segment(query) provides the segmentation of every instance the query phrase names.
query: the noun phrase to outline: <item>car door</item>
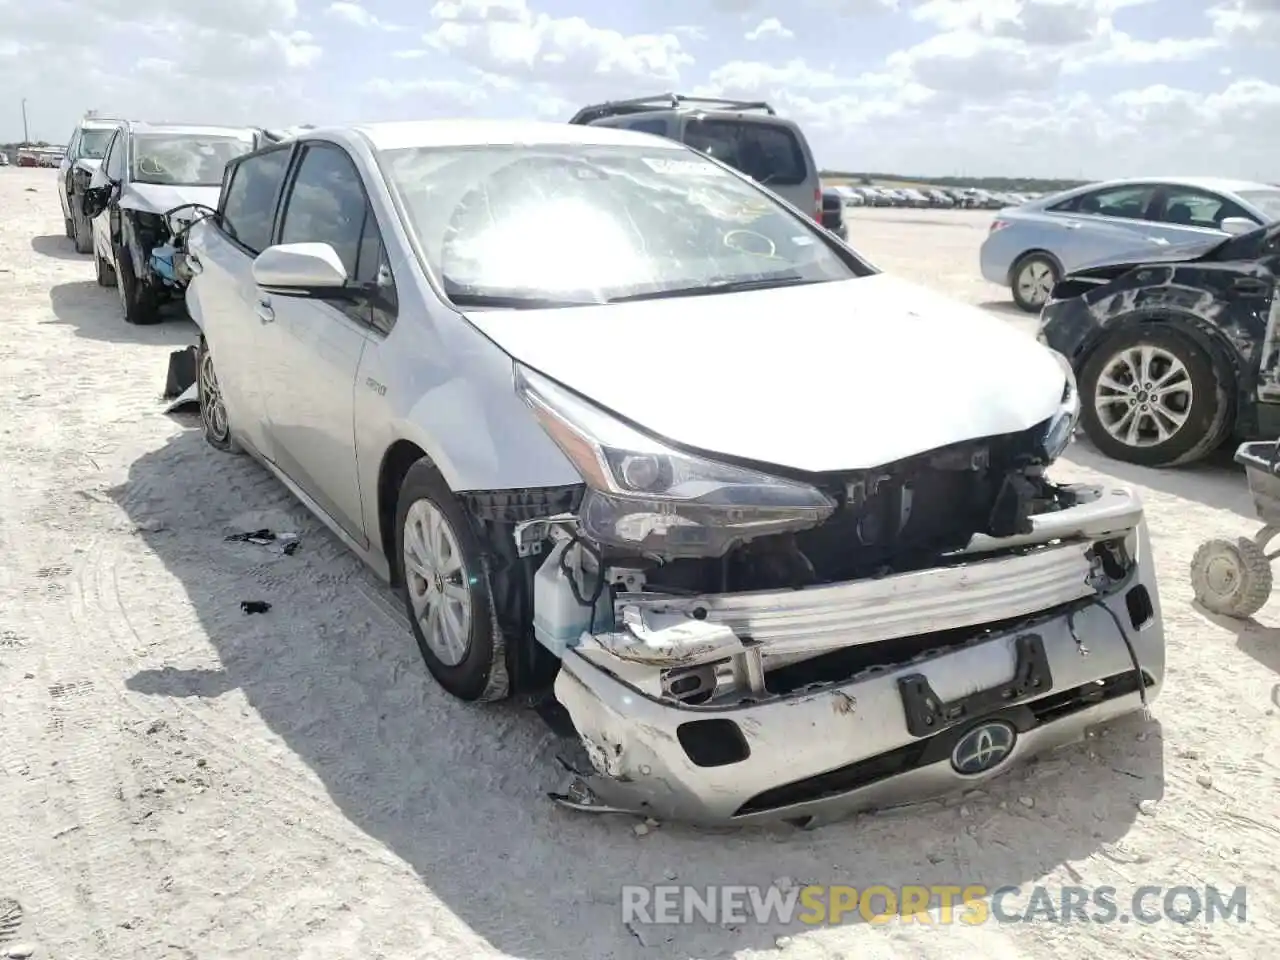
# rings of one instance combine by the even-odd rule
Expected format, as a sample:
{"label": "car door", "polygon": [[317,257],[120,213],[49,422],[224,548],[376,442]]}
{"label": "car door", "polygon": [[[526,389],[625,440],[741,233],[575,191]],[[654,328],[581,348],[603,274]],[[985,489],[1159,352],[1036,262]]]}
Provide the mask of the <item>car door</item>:
{"label": "car door", "polygon": [[266,380],[275,367],[269,359],[279,347],[280,328],[263,319],[271,315],[262,304],[264,298],[252,275],[253,258],[271,245],[278,205],[293,151],[291,143],[259,151],[227,165],[216,223],[201,231],[190,261],[193,271],[198,271],[187,291],[190,312],[198,319],[211,351],[230,421],[240,438],[268,460],[275,459],[268,427]]}
{"label": "car door", "polygon": [[100,166],[90,179],[90,188],[96,190],[108,189],[110,199],[106,207],[91,220],[91,228],[94,252],[116,268],[115,246],[112,241],[113,233],[112,208],[115,207],[115,224],[118,224],[119,216],[118,208],[119,186],[125,172],[125,144],[127,133],[124,128],[119,128],[113,135]]}
{"label": "car door", "polygon": [[1066,272],[1107,259],[1138,253],[1145,249],[1160,249],[1169,242],[1156,233],[1155,225],[1147,218],[1158,191],[1155,183],[1117,185],[1076,195],[1047,209],[1042,220],[1051,230],[1046,245],[1058,258]]}
{"label": "car door", "polygon": [[1232,216],[1256,220],[1250,213],[1229,199],[1207,190],[1184,186],[1168,186],[1157,191],[1152,214],[1153,232],[1161,236],[1171,245],[1185,244],[1227,236],[1219,226],[1222,220]]}
{"label": "car door", "polygon": [[[355,442],[355,389],[362,356],[373,338],[370,303],[271,295],[261,300],[278,335],[264,384],[275,464],[358,544],[366,544]],[[345,149],[331,141],[303,141],[285,192],[275,243],[327,243],[334,248],[352,280],[358,276],[364,237],[377,234],[377,226],[359,170]]]}
{"label": "car door", "polygon": [[78,127],[69,138],[66,149],[59,163],[60,200],[65,220],[70,219],[72,215],[70,205],[72,194],[72,172],[80,138],[81,131]]}

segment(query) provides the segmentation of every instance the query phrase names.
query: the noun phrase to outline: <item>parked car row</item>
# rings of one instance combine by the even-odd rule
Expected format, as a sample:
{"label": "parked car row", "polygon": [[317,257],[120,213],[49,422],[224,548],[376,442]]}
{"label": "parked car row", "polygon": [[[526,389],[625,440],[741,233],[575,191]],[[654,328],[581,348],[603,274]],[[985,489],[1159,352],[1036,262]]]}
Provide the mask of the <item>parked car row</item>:
{"label": "parked car row", "polygon": [[974,188],[945,188],[935,187],[895,188],[879,186],[858,186],[843,184],[830,187],[841,196],[847,206],[901,207],[928,208],[996,209],[1010,205],[1026,203],[1040,195],[1031,193],[997,193]]}

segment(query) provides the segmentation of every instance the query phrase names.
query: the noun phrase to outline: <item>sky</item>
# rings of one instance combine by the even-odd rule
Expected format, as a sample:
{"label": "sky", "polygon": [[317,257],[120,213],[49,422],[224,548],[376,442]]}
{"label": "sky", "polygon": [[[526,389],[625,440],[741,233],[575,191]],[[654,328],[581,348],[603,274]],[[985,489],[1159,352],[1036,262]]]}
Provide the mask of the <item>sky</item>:
{"label": "sky", "polygon": [[32,138],[63,143],[86,108],[139,120],[209,122],[267,126],[462,116],[567,119],[581,106],[607,99],[675,91],[692,95],[762,99],[801,124],[822,168],[924,175],[1088,177],[1204,174],[1280,181],[1280,0],[645,0],[615,5],[595,0],[187,0],[166,5],[123,0],[0,0],[0,141],[21,140],[23,97]]}

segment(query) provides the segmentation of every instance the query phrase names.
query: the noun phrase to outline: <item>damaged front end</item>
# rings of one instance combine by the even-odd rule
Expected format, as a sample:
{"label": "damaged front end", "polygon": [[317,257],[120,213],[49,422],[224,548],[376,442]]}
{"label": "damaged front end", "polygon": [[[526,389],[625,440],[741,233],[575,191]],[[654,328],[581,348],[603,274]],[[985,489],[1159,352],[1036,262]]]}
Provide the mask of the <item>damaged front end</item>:
{"label": "damaged front end", "polygon": [[[559,801],[584,810],[614,810],[719,825],[765,819],[811,821],[928,799],[1004,771],[1009,762],[1082,737],[1088,727],[1144,707],[1163,678],[1163,628],[1141,503],[1129,490],[1052,484],[1043,472],[1071,438],[1079,405],[1070,376],[1057,414],[1022,433],[970,440],[869,471],[784,477],[679,451],[632,428],[534,372],[518,367],[518,390],[587,483],[576,512],[521,523],[515,533],[521,554],[545,554],[534,579],[534,635],[562,661],[555,688],[595,769],[579,773]],[[971,756],[972,740],[1004,745]]]}
{"label": "damaged front end", "polygon": [[193,276],[187,254],[186,241],[188,231],[194,224],[214,215],[215,211],[201,203],[187,203],[158,214],[137,209],[130,210],[135,257],[141,258],[146,265],[145,278],[146,282],[175,296],[181,295]]}

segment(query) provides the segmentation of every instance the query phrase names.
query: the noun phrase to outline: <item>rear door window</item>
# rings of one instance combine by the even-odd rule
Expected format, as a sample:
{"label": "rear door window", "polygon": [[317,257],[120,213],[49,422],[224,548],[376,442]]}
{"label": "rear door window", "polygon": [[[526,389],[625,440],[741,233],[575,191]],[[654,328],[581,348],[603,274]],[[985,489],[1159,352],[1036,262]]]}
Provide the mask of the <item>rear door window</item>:
{"label": "rear door window", "polygon": [[713,118],[693,118],[686,125],[683,140],[688,146],[734,167],[765,186],[795,186],[804,183],[808,176],[806,160],[799,141],[791,130],[778,124]]}
{"label": "rear door window", "polygon": [[284,179],[291,153],[291,144],[249,156],[231,166],[227,173],[221,201],[221,227],[225,234],[255,256],[270,245],[277,197]]}

